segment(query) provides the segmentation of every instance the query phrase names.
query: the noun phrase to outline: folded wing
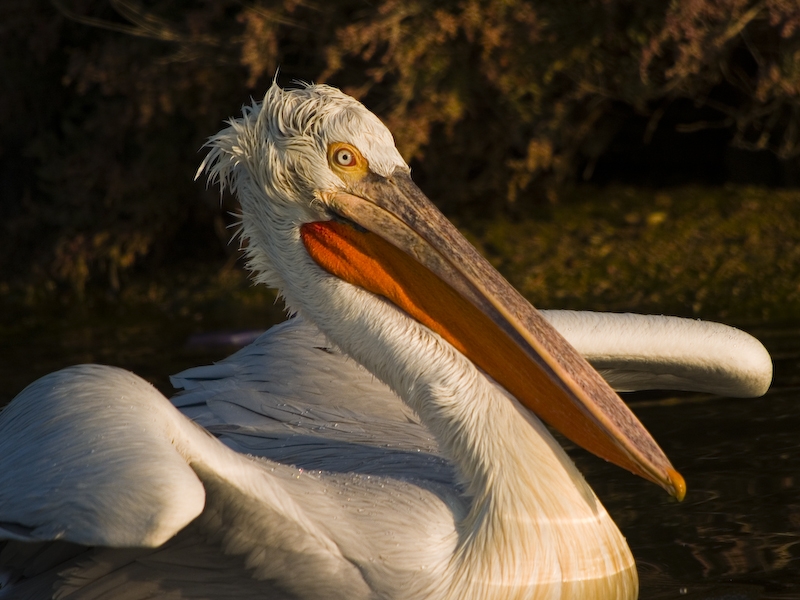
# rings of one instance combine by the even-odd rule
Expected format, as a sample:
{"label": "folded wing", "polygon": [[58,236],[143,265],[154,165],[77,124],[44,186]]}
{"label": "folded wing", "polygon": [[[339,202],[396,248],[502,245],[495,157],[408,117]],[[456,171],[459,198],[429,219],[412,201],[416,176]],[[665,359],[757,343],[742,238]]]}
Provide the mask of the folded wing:
{"label": "folded wing", "polygon": [[752,336],[738,329],[718,323],[668,316],[604,313],[581,311],[550,310],[541,312],[551,323],[601,374],[618,392],[655,389],[705,392],[734,397],[756,397],[766,393],[772,379],[772,362],[764,346]]}

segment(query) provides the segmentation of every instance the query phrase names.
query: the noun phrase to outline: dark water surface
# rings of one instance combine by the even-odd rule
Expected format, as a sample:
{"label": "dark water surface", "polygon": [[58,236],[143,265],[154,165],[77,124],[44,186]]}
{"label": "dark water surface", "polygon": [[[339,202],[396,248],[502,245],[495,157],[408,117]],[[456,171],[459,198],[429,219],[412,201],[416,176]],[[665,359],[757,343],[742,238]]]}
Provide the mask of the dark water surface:
{"label": "dark water surface", "polygon": [[[766,326],[751,330],[770,349],[775,365],[775,381],[767,396],[756,399],[730,399],[704,395],[632,394],[625,398],[685,478],[689,489],[685,501],[679,504],[655,486],[576,449],[569,451],[627,538],[639,566],[642,599],[733,600],[800,598],[800,327]],[[113,364],[133,370],[169,394],[168,374],[225,357],[232,349],[212,344],[219,340],[196,338],[194,344],[186,345],[193,334],[214,329],[215,323],[203,322],[202,315],[186,315],[180,318],[154,314],[88,313],[42,324],[24,316],[8,319],[0,333],[0,375],[4,382],[0,407],[38,376],[68,365],[85,362]],[[268,306],[261,315],[251,315],[235,324],[266,327],[280,318],[280,311]]]}
{"label": "dark water surface", "polygon": [[727,600],[800,598],[800,327],[764,327],[751,331],[770,349],[775,367],[775,381],[765,397],[754,399],[732,399],[701,395],[643,399],[637,394],[627,398],[638,417],[648,428],[686,480],[688,491],[684,502],[674,501],[660,490],[588,455],[571,453],[628,540],[638,564],[642,599],[665,599],[670,598]]}

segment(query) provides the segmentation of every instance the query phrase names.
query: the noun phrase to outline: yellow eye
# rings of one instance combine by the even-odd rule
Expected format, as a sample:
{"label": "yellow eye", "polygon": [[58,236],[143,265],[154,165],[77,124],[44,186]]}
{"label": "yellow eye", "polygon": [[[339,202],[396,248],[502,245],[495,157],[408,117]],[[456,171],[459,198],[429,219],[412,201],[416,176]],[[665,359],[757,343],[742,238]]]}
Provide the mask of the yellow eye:
{"label": "yellow eye", "polygon": [[328,147],[328,161],[331,168],[341,178],[347,182],[353,182],[359,180],[368,174],[369,170],[369,163],[361,154],[358,149],[350,144],[343,142],[333,142]]}
{"label": "yellow eye", "polygon": [[354,167],[357,163],[356,155],[348,148],[344,147],[337,150],[334,155],[334,159],[336,163],[340,166],[345,167]]}

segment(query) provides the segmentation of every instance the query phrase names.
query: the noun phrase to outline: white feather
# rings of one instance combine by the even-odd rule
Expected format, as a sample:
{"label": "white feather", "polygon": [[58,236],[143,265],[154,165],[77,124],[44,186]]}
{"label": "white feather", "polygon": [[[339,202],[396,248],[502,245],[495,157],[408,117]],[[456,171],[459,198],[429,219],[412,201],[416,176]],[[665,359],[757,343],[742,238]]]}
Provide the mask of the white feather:
{"label": "white feather", "polygon": [[618,391],[631,391],[653,389],[699,391],[734,397],[752,397],[764,395],[772,381],[772,361],[764,346],[752,336],[738,329],[717,323],[666,316],[602,313],[583,311],[550,310],[541,312],[556,328],[604,377]]}

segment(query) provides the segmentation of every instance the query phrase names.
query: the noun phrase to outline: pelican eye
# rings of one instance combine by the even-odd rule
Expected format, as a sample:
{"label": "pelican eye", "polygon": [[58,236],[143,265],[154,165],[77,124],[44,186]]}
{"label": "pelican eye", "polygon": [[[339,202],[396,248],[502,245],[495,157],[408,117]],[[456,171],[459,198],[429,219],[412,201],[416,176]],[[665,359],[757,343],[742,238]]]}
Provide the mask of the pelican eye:
{"label": "pelican eye", "polygon": [[356,165],[357,161],[354,153],[346,148],[340,148],[335,154],[334,159],[339,166],[351,167]]}
{"label": "pelican eye", "polygon": [[339,175],[344,181],[349,182],[357,181],[366,175],[369,170],[369,163],[359,151],[359,150],[350,144],[342,142],[333,142],[328,147],[328,162],[331,169]]}

